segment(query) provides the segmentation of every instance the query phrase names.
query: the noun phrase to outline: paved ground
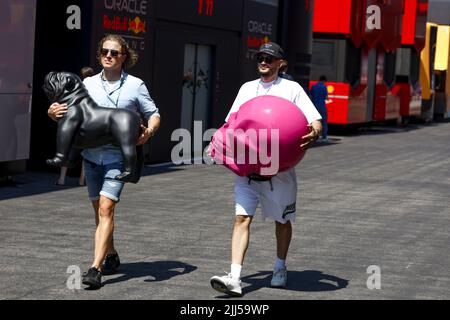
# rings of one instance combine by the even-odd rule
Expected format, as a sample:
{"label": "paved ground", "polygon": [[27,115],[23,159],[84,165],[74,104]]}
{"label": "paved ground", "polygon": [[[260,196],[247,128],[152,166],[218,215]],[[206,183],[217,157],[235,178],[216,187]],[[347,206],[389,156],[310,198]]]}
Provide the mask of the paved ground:
{"label": "paved ground", "polygon": [[[449,244],[450,208],[450,122],[424,126],[414,125],[398,128],[374,127],[354,135],[334,136],[331,144],[319,144],[309,150],[297,169],[300,185],[298,196],[299,211],[288,260],[289,284],[286,290],[270,288],[270,274],[275,254],[274,225],[257,217],[252,226],[251,241],[243,273],[245,300],[338,299],[450,299],[450,248]],[[0,186],[0,299],[193,299],[204,300],[225,298],[210,288],[209,277],[229,271],[229,252],[233,205],[232,189],[233,175],[221,166],[192,165],[194,166],[146,168],[146,176],[136,185],[128,184],[116,212],[115,241],[123,263],[120,274],[104,277],[104,288],[96,291],[67,289],[70,266],[80,266],[83,272],[89,265],[92,257],[94,220],[84,187],[54,187],[55,174],[30,173],[16,177],[17,186]],[[374,265],[381,269],[381,288],[369,290],[367,268]],[[75,186],[76,177],[69,181]]]}

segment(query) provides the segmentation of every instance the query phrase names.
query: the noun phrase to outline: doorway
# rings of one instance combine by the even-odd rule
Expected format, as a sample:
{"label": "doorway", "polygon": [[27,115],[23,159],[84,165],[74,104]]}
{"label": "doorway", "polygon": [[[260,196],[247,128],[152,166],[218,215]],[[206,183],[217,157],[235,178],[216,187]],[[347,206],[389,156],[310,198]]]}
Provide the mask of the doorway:
{"label": "doorway", "polygon": [[[214,48],[211,46],[191,43],[185,44],[183,74],[181,120],[180,127],[188,130],[191,134],[191,143],[192,157],[197,158],[203,156],[203,150],[207,143],[203,141],[203,134],[209,127],[209,121],[212,108],[213,75],[214,57]],[[184,157],[189,157],[189,155],[184,155]]]}

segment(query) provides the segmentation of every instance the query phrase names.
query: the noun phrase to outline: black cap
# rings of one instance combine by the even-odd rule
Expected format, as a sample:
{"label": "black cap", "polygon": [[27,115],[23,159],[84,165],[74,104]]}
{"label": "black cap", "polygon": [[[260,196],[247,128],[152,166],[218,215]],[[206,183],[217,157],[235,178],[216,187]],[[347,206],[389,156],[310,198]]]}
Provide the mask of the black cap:
{"label": "black cap", "polygon": [[277,44],[273,42],[268,42],[268,43],[261,45],[257,55],[264,53],[275,57],[280,59],[284,57],[284,52],[282,48]]}

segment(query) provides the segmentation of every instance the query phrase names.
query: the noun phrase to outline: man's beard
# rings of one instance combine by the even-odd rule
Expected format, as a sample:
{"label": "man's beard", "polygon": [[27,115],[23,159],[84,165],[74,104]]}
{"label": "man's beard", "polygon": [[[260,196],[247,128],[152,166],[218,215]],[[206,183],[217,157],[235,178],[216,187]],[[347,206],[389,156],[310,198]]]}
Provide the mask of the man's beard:
{"label": "man's beard", "polygon": [[276,70],[271,68],[267,68],[267,71],[260,71],[260,69],[257,65],[257,71],[259,75],[265,78],[269,78],[273,76],[276,72]]}

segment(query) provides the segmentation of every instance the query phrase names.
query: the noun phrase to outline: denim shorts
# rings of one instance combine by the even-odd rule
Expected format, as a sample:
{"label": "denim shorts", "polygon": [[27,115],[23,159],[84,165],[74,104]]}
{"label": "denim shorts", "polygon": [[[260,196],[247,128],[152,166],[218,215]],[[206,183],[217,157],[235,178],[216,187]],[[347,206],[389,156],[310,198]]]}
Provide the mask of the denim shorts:
{"label": "denim shorts", "polygon": [[84,166],[86,181],[90,201],[99,200],[100,196],[101,195],[110,199],[116,202],[119,202],[121,193],[125,183],[114,179],[114,177],[122,172],[123,168],[123,162],[117,162],[109,164],[97,164],[90,161],[84,160]]}

